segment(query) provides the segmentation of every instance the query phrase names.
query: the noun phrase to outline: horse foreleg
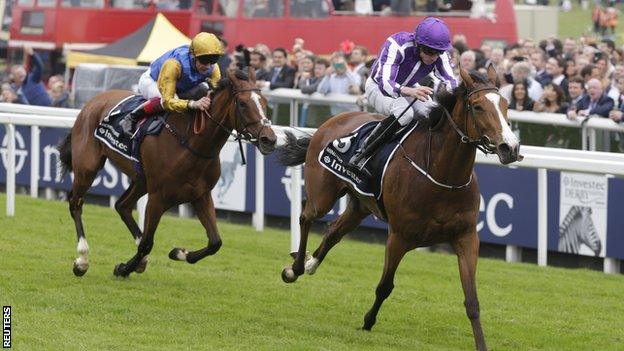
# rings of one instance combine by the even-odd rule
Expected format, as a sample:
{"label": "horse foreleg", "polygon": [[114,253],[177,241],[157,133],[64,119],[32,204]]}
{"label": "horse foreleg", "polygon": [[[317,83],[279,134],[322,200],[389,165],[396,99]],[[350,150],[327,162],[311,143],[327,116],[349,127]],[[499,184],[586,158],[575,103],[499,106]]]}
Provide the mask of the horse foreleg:
{"label": "horse foreleg", "polygon": [[83,197],[91,185],[97,174],[97,170],[89,172],[82,172],[77,169],[72,186],[72,190],[70,193],[68,198],[70,215],[74,221],[77,235],[77,251],[80,256],[73,261],[73,273],[77,276],[83,276],[89,268],[88,256],[89,248],[84,231],[83,224],[81,218],[84,201]]}
{"label": "horse foreleg", "polygon": [[195,263],[207,256],[215,254],[223,244],[216,225],[216,214],[214,204],[210,192],[209,192],[198,200],[193,202],[192,204],[200,221],[205,228],[208,238],[208,246],[196,251],[189,252],[185,249],[181,248],[175,248],[170,251],[169,257],[173,260],[185,261],[189,263]]}
{"label": "horse foreleg", "polygon": [[153,238],[157,227],[165,209],[158,197],[150,195],[147,202],[145,218],[145,228],[140,243],[137,248],[137,253],[127,262],[116,265],[113,273],[116,276],[126,277],[132,272],[136,271],[145,257],[151,252],[153,245]]}
{"label": "horse foreleg", "polygon": [[393,282],[395,273],[401,260],[409,248],[402,238],[395,234],[391,233],[388,239],[386,246],[385,260],[383,272],[381,279],[376,289],[376,297],[373,305],[370,310],[366,313],[362,329],[370,331],[374,324],[375,324],[377,315],[382,304],[392,291],[394,286]]}
{"label": "horse foreleg", "polygon": [[458,262],[461,281],[465,297],[464,303],[467,315],[471,323],[476,346],[477,350],[487,350],[486,344],[481,325],[480,318],[479,303],[477,295],[475,275],[477,265],[479,246],[479,241],[476,231],[465,236],[461,237],[453,243],[453,246],[458,258]]}
{"label": "horse foreleg", "polygon": [[321,243],[311,258],[307,259],[305,263],[305,272],[309,274],[313,274],[324,259],[327,254],[345,235],[358,227],[361,222],[369,213],[361,208],[358,200],[351,197],[348,202],[347,207],[344,213],[330,225],[323,238]]}
{"label": "horse foreleg", "polygon": [[[137,223],[132,215],[132,211],[136,205],[139,198],[146,193],[146,188],[144,183],[140,181],[133,181],[128,188],[122,195],[115,204],[115,208],[124,223],[131,233],[137,246],[140,244],[142,233]],[[147,257],[144,257],[141,263],[137,268],[136,272],[141,273],[145,271],[147,263]]]}

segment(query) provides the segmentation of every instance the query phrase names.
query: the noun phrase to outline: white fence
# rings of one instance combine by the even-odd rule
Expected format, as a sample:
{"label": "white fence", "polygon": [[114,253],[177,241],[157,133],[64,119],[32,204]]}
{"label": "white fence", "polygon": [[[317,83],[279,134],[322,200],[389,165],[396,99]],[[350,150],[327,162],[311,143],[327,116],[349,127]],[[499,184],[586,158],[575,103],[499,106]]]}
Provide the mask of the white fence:
{"label": "white fence", "polygon": [[[624,155],[619,154],[522,146],[521,150],[525,158],[523,162],[517,163],[509,167],[521,167],[538,169],[538,264],[544,267],[547,263],[547,170],[556,170],[605,174],[624,177]],[[8,141],[7,148],[7,216],[13,216],[15,209],[15,125],[31,126],[31,149],[33,153],[31,159],[30,194],[34,197],[38,197],[39,154],[39,127],[71,128],[79,111],[72,109],[45,108],[39,107],[0,103],[0,124],[6,125]],[[590,140],[597,130],[624,132],[624,128],[607,119],[593,118],[582,125],[580,121],[569,121],[562,115],[510,111],[509,116],[512,121],[546,124],[582,128]],[[324,96],[319,94],[305,95],[294,89],[278,89],[263,94],[274,102],[286,102],[290,104],[290,121],[292,126],[296,126],[298,121],[298,104],[305,103],[327,104],[338,103],[357,103],[354,96],[334,95]],[[291,249],[296,252],[299,242],[299,226],[298,219],[301,209],[301,166],[292,168],[291,199]],[[253,216],[253,224],[257,230],[264,230],[264,167],[262,155],[256,150],[256,210]],[[604,258],[604,271],[608,273],[619,273],[620,260]],[[507,246],[506,261],[515,262],[521,259],[521,249],[514,246]],[[500,165],[495,157],[486,157],[479,153],[476,160],[479,163]],[[282,135],[285,127],[275,127],[278,136]],[[186,211],[181,207],[181,214]]]}

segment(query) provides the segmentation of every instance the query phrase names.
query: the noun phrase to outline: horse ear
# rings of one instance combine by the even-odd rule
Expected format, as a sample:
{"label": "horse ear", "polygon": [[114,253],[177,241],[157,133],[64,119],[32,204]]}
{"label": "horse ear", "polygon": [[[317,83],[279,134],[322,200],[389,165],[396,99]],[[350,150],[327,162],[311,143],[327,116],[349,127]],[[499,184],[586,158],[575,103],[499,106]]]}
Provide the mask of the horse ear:
{"label": "horse ear", "polygon": [[460,75],[462,79],[462,80],[468,89],[472,89],[474,86],[474,82],[467,70],[464,69],[460,67]]}
{"label": "horse ear", "polygon": [[500,84],[497,73],[492,63],[491,62],[488,66],[487,71],[488,78],[490,82],[494,85],[498,87]]}
{"label": "horse ear", "polygon": [[249,66],[248,69],[248,76],[250,80],[250,81],[255,83],[256,81],[255,69],[253,67]]}
{"label": "horse ear", "polygon": [[239,85],[238,78],[236,78],[235,73],[232,71],[234,70],[227,69],[226,72],[227,77],[234,86],[238,88]]}

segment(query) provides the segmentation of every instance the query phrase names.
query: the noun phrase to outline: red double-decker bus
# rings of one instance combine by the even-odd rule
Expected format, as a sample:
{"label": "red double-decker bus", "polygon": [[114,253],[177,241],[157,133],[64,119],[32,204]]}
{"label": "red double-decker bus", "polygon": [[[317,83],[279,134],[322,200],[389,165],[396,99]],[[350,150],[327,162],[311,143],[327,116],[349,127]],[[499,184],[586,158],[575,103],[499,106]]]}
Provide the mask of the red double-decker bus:
{"label": "red double-decker bus", "polygon": [[514,42],[518,39],[512,0],[500,0],[478,3],[482,13],[475,17],[474,11],[454,11],[429,13],[411,11],[404,16],[386,15],[382,12],[375,12],[364,15],[347,11],[336,11],[329,0],[17,0],[13,5],[10,31],[9,48],[20,48],[25,45],[58,52],[66,48],[81,49],[94,48],[114,41],[136,30],[154,17],[157,12],[163,13],[176,27],[190,37],[200,31],[208,31],[222,36],[231,44],[253,45],[260,42],[272,48],[280,46],[288,48],[297,36],[306,39],[305,47],[317,53],[326,54],[338,49],[339,43],[347,39],[376,51],[386,37],[393,32],[411,30],[423,18],[428,15],[442,16],[454,34],[461,33],[466,35],[470,46],[475,47],[485,41]]}

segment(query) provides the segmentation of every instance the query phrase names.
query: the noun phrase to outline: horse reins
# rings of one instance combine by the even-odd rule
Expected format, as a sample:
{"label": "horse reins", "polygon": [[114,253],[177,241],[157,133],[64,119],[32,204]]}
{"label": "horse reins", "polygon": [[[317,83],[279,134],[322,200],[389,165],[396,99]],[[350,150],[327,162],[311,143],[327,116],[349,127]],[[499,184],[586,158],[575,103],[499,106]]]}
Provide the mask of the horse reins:
{"label": "horse reins", "polygon": [[[468,121],[467,123],[468,114],[465,115],[466,123],[466,133],[463,132],[452,118],[446,107],[440,105],[446,118],[452,127],[460,137],[461,142],[465,144],[471,145],[477,148],[485,154],[493,154],[494,150],[491,146],[491,142],[487,136],[484,136],[479,139],[472,139],[467,135]],[[430,167],[430,160],[432,136],[431,130],[428,131],[428,147],[426,166],[426,170],[424,170],[416,164],[416,162],[409,157],[401,144],[404,158],[415,168],[428,178],[432,182],[437,185],[449,189],[461,189],[470,185],[472,181],[472,173],[467,182],[462,185],[449,185],[439,182],[431,176],[429,171]],[[469,92],[466,97],[465,107],[471,114],[473,121],[473,125],[479,134],[481,134],[480,129],[476,123],[474,111],[473,107],[468,101],[471,96],[476,93],[482,91],[494,91],[498,92],[498,88],[494,87],[483,87]]]}
{"label": "horse reins", "polygon": [[[246,130],[250,126],[258,123],[262,123],[262,129],[270,125],[270,120],[268,124],[263,120],[251,122],[243,126],[242,131],[238,133],[233,133],[233,130],[238,130],[239,128],[232,129],[227,127],[222,123],[211,116],[212,115],[207,111],[194,118],[201,118],[206,117],[220,128],[226,133],[233,137],[235,141],[238,141],[242,159],[241,161],[244,166],[246,163],[245,155],[243,151],[242,140],[250,142],[258,141]],[[188,142],[188,137],[193,121],[189,121],[186,132],[186,137],[182,137],[171,124],[169,124],[165,119],[165,128],[177,139],[179,143],[187,149],[194,155],[200,158],[209,159],[216,157],[217,154],[205,155],[191,147]],[[239,90],[233,89],[233,97],[234,95],[236,109],[235,114],[235,121],[240,127],[240,121],[239,121],[241,113],[238,99],[236,97],[237,93],[253,91],[261,92],[261,90],[256,88],[249,89],[243,89]]]}

